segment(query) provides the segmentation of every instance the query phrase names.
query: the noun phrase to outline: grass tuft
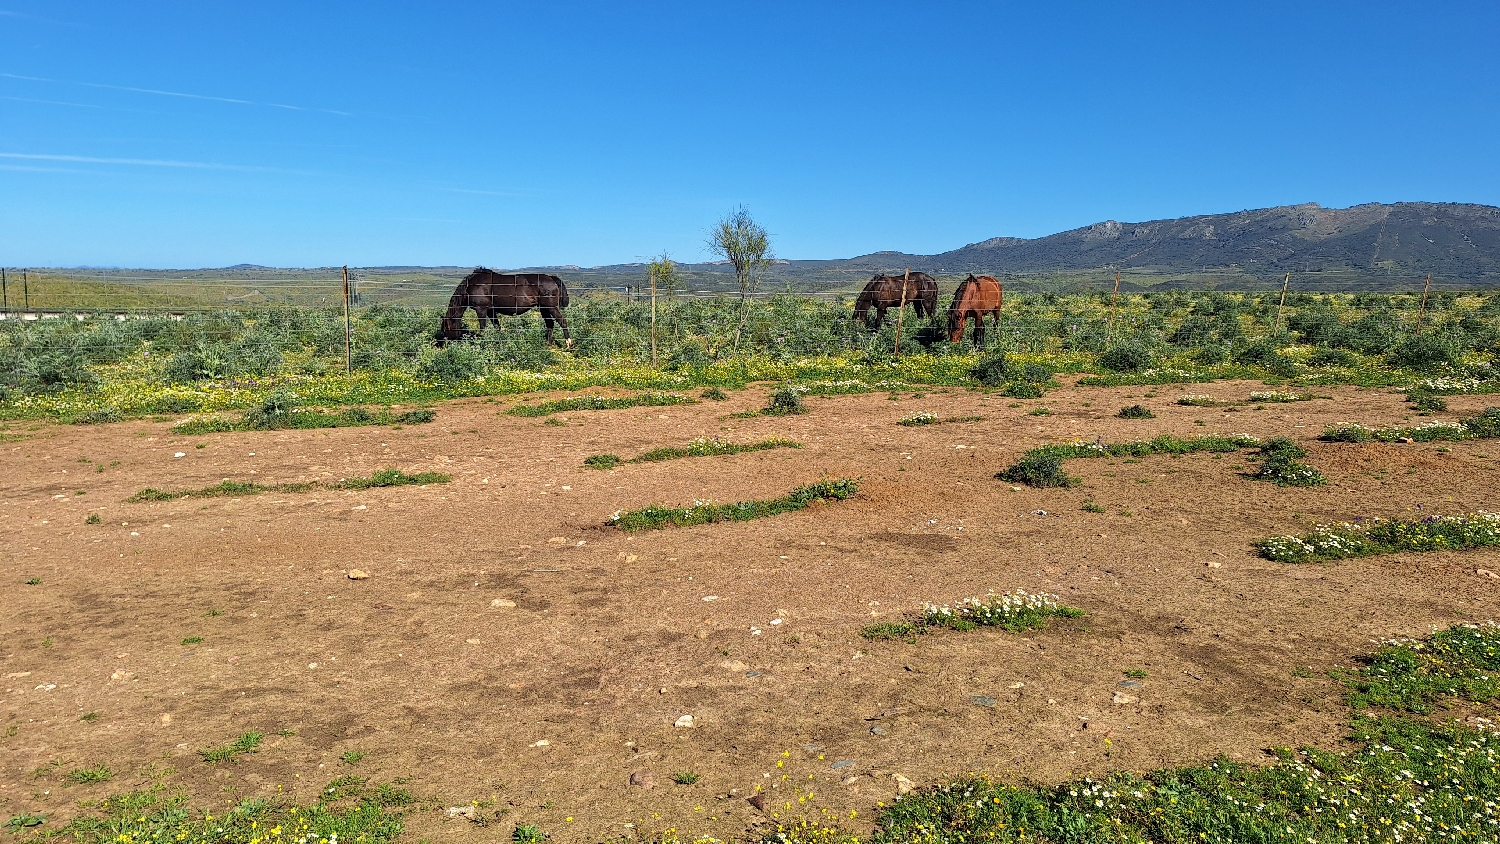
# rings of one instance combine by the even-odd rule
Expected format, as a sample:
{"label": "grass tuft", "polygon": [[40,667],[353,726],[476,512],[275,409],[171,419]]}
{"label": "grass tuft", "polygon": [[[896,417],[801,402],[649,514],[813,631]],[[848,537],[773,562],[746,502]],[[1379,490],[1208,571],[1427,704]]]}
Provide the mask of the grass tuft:
{"label": "grass tuft", "polygon": [[1120,418],[1129,419],[1144,419],[1155,418],[1155,414],[1143,405],[1137,404],[1129,406],[1123,407],[1117,412],[1116,416]]}
{"label": "grass tuft", "polygon": [[544,401],[534,405],[520,404],[506,411],[508,415],[527,417],[539,417],[564,412],[620,409],[641,406],[669,406],[696,403],[692,398],[676,393],[647,392],[638,395],[622,397],[610,397],[595,395],[587,395]]}
{"label": "grass tuft", "polygon": [[680,508],[654,506],[638,510],[618,513],[606,523],[629,532],[658,529],[670,526],[687,526],[730,521],[742,521],[772,516],[804,509],[814,503],[848,499],[858,491],[858,479],[843,478],[823,481],[800,487],[777,499],[744,501],[731,504],[715,504],[708,502],[696,502],[692,507]]}
{"label": "grass tuft", "polygon": [[1294,563],[1319,562],[1401,552],[1447,551],[1500,546],[1500,514],[1481,512],[1465,515],[1429,516],[1418,519],[1366,519],[1318,526],[1306,534],[1275,536],[1262,540],[1254,545],[1260,556],[1277,562]]}
{"label": "grass tuft", "polygon": [[645,463],[692,457],[728,455],[779,448],[802,448],[801,444],[783,437],[773,436],[763,440],[747,443],[737,443],[706,437],[697,438],[684,447],[672,446],[657,448],[627,460],[609,454],[595,455],[585,459],[583,463],[587,468],[610,469],[621,463]]}
{"label": "grass tuft", "polygon": [[1018,589],[1009,593],[988,592],[984,597],[971,597],[949,605],[928,604],[913,617],[902,621],[877,623],[862,628],[860,635],[872,641],[899,640],[914,644],[917,635],[924,634],[936,627],[965,631],[991,625],[1013,632],[1044,627],[1052,617],[1076,618],[1086,614],[1081,610],[1063,605],[1056,596],[1044,593],[1031,593]]}
{"label": "grass tuft", "polygon": [[229,743],[218,747],[201,749],[198,752],[203,761],[210,764],[226,761],[236,761],[239,756],[257,752],[260,744],[264,737],[264,733],[256,731],[247,731]]}
{"label": "grass tuft", "polygon": [[399,486],[449,483],[453,479],[445,473],[423,472],[412,474],[396,469],[377,470],[370,477],[354,477],[332,482],[317,481],[263,485],[252,482],[224,481],[214,486],[193,490],[166,491],[148,487],[126,499],[130,502],[168,501],[185,498],[250,496],[269,492],[284,493],[302,493],[318,488],[354,490]]}
{"label": "grass tuft", "polygon": [[65,779],[69,782],[75,784],[94,784],[108,781],[113,778],[114,772],[108,767],[100,765],[94,767],[73,769],[67,773]]}

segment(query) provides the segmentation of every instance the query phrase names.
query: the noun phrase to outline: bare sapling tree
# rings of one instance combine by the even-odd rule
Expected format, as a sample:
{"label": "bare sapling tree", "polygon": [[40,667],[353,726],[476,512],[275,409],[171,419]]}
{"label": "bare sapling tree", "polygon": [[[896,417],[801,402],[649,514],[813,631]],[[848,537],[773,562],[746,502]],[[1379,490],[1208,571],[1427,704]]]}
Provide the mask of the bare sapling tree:
{"label": "bare sapling tree", "polygon": [[734,268],[740,296],[738,322],[734,339],[734,350],[736,354],[749,314],[749,295],[757,292],[761,279],[774,260],[767,231],[752,219],[746,207],[741,206],[719,221],[712,230],[707,244],[711,252],[727,260]]}
{"label": "bare sapling tree", "polygon": [[651,359],[653,367],[657,365],[657,294],[659,290],[665,290],[669,298],[680,282],[675,263],[665,251],[660,256],[653,258],[647,266],[647,273],[650,286],[651,306]]}

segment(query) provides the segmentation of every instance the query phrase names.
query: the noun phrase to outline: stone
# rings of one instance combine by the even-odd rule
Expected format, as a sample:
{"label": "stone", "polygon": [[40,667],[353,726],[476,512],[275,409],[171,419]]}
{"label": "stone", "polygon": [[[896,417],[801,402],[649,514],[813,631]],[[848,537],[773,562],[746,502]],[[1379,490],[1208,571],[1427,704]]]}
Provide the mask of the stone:
{"label": "stone", "polygon": [[1116,690],[1112,697],[1112,703],[1119,705],[1133,704],[1137,702],[1137,698]]}
{"label": "stone", "polygon": [[897,789],[899,794],[907,794],[915,789],[914,783],[908,778],[901,774],[897,773],[892,775],[892,780],[896,783]]}
{"label": "stone", "polygon": [[1130,689],[1137,689],[1142,688],[1144,684],[1137,680],[1130,679],[1120,681],[1117,685],[1120,687]]}
{"label": "stone", "polygon": [[674,722],[674,727],[685,728],[694,728],[695,726],[694,717],[690,714],[684,714]]}
{"label": "stone", "polygon": [[491,608],[513,608],[517,606],[516,602],[506,599],[494,599],[491,603]]}
{"label": "stone", "polygon": [[859,777],[858,775],[854,775],[846,778],[842,781],[842,785],[848,786],[854,784],[858,781]]}
{"label": "stone", "polygon": [[1500,575],[1498,575],[1494,572],[1490,570],[1482,568],[1476,569],[1476,574],[1480,576],[1487,577],[1491,579],[1500,579]]}
{"label": "stone", "polygon": [[472,821],[477,820],[477,810],[475,806],[470,805],[449,807],[446,811],[446,816],[451,819],[463,818]]}
{"label": "stone", "polygon": [[997,700],[991,697],[980,695],[974,695],[971,699],[974,704],[985,707],[992,707],[996,706]]}
{"label": "stone", "polygon": [[347,574],[348,579],[353,580],[358,580],[367,579],[371,576],[363,570],[359,569],[350,569]]}
{"label": "stone", "polygon": [[1207,568],[1212,568],[1216,569],[1221,567],[1223,565],[1217,561],[1210,561],[1205,564]]}
{"label": "stone", "polygon": [[631,774],[629,780],[630,785],[646,789],[652,788],[656,785],[656,781],[652,772],[645,770],[638,770]]}
{"label": "stone", "polygon": [[721,667],[732,672],[738,673],[748,671],[750,667],[743,662],[736,660],[727,660],[720,663]]}
{"label": "stone", "polygon": [[803,746],[803,750],[810,753],[819,751],[823,749],[821,745],[815,744],[808,744]]}
{"label": "stone", "polygon": [[885,727],[878,725],[871,728],[870,733],[877,736],[884,736],[889,734],[889,732]]}
{"label": "stone", "polygon": [[567,540],[565,537],[555,536],[548,539],[548,544],[558,545],[562,545],[566,544]]}
{"label": "stone", "polygon": [[831,768],[835,770],[851,767],[854,765],[853,760],[839,760],[831,764]]}
{"label": "stone", "polygon": [[758,793],[747,799],[747,802],[754,808],[759,811],[764,811],[767,803],[766,794]]}

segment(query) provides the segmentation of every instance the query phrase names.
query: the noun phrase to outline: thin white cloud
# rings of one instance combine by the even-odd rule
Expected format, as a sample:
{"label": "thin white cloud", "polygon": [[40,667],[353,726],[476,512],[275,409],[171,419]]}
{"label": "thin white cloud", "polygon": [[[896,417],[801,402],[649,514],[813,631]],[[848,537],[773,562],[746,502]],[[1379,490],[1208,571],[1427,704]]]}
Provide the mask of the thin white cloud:
{"label": "thin white cloud", "polygon": [[523,191],[498,191],[475,189],[454,188],[444,187],[436,187],[435,189],[440,191],[493,196],[512,197],[523,197],[535,195],[531,192]]}
{"label": "thin white cloud", "polygon": [[297,111],[316,112],[345,116],[353,116],[350,112],[328,109],[305,107],[279,103],[252,101],[240,99],[154,89],[86,82],[73,82],[5,73],[0,73],[0,77],[57,84],[70,84],[79,86],[171,97],[275,108]]}
{"label": "thin white cloud", "polygon": [[123,158],[109,158],[54,154],[0,153],[0,158],[11,159],[50,161],[77,163],[157,167],[255,172],[299,173],[301,171],[292,171],[275,168],[222,164],[218,163],[151,159]]}
{"label": "thin white cloud", "polygon": [[0,99],[23,102],[59,105],[97,109],[103,109],[103,106],[70,102],[0,95]]}
{"label": "thin white cloud", "polygon": [[23,172],[46,172],[69,173],[84,173],[88,171],[76,170],[67,168],[39,167],[19,165],[12,165],[0,164],[0,171]]}

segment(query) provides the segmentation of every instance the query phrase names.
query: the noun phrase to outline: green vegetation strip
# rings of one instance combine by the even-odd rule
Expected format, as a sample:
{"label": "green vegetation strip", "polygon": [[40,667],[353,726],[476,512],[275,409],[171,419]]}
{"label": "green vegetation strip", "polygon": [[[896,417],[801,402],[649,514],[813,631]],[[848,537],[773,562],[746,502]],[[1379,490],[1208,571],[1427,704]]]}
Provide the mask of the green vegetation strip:
{"label": "green vegetation strip", "polygon": [[1413,442],[1448,441],[1500,438],[1500,408],[1490,406],[1478,415],[1455,422],[1445,421],[1436,421],[1415,426],[1401,427],[1372,428],[1356,424],[1344,424],[1327,428],[1319,438],[1323,441],[1353,443],[1409,441]]}
{"label": "green vegetation strip", "polygon": [[385,469],[374,472],[370,477],[356,477],[333,482],[318,481],[264,485],[251,482],[225,481],[213,486],[195,490],[166,491],[147,487],[126,500],[131,502],[164,501],[195,497],[219,497],[255,495],[269,492],[288,493],[301,493],[317,488],[353,490],[410,485],[449,483],[452,479],[448,474],[432,472],[409,474],[397,469]]}
{"label": "green vegetation strip", "polygon": [[1318,526],[1306,534],[1275,536],[1259,541],[1255,547],[1260,556],[1275,561],[1289,563],[1318,562],[1390,553],[1459,550],[1500,545],[1500,514],[1478,512],[1470,515],[1432,516],[1416,519],[1373,519]]}
{"label": "green vegetation strip", "polygon": [[1183,454],[1201,451],[1227,453],[1246,448],[1259,448],[1260,467],[1248,477],[1272,482],[1280,486],[1314,486],[1326,483],[1326,479],[1317,469],[1298,461],[1306,455],[1305,450],[1289,439],[1280,436],[1263,441],[1247,435],[1208,435],[1184,439],[1166,435],[1150,440],[1113,444],[1079,442],[1044,446],[1026,451],[1018,462],[996,475],[1000,480],[1043,488],[1076,486],[1081,480],[1062,471],[1062,463],[1065,459],[1111,457],[1139,457],[1157,454]]}
{"label": "green vegetation strip", "polygon": [[539,417],[564,412],[591,410],[589,411],[620,409],[641,406],[668,406],[697,403],[689,397],[676,393],[647,392],[639,395],[622,397],[610,397],[595,395],[587,395],[544,401],[534,405],[520,404],[505,412],[510,415],[526,417]]}
{"label": "green vegetation strip", "polygon": [[862,637],[872,640],[901,639],[913,643],[916,636],[938,627],[968,632],[983,626],[994,626],[1012,632],[1044,627],[1051,617],[1075,618],[1084,615],[1084,611],[1061,604],[1057,596],[1044,593],[1029,593],[1018,589],[1009,593],[990,592],[982,598],[970,597],[950,606],[928,604],[912,618],[896,622],[883,622],[864,627],[861,632]]}
{"label": "green vegetation strip", "polygon": [[802,448],[801,444],[779,436],[773,436],[762,440],[748,443],[737,443],[719,440],[715,438],[697,438],[684,447],[671,446],[658,448],[626,460],[612,454],[602,454],[590,456],[583,461],[583,465],[591,468],[610,469],[622,463],[638,463],[657,462],[688,457],[714,456],[734,454],[780,448]]}
{"label": "green vegetation strip", "polygon": [[843,478],[824,481],[796,488],[786,495],[776,499],[743,501],[730,504],[697,503],[687,508],[653,507],[618,513],[609,520],[608,524],[629,531],[660,529],[670,525],[687,526],[728,521],[742,521],[772,516],[804,509],[813,503],[848,499],[858,491],[858,479]]}
{"label": "green vegetation strip", "polygon": [[[194,418],[174,425],[172,429],[174,433],[191,435],[209,433],[264,430],[313,429],[378,425],[419,424],[431,422],[436,414],[430,409],[416,409],[399,413],[355,407],[334,411],[325,411],[296,406],[295,397],[280,391],[269,396],[257,406],[250,409],[237,421],[221,417]],[[78,419],[77,421],[114,421],[118,420]]]}
{"label": "green vegetation strip", "polygon": [[1358,669],[1339,675],[1349,688],[1348,702],[1356,711],[1379,707],[1382,717],[1356,717],[1347,739],[1358,748],[1344,752],[1273,747],[1271,764],[1251,765],[1220,758],[1208,764],[1141,773],[1117,772],[1051,786],[1002,784],[987,776],[968,776],[908,794],[881,808],[872,835],[856,835],[811,820],[782,827],[760,839],[785,844],[977,844],[982,841],[1045,844],[1234,842],[1348,844],[1379,841],[1412,844],[1458,841],[1495,841],[1500,827],[1500,731],[1458,723],[1440,724],[1419,717],[1456,699],[1482,704],[1500,696],[1500,625],[1454,625],[1422,641],[1387,642]]}
{"label": "green vegetation strip", "polygon": [[902,419],[897,422],[898,426],[915,427],[940,424],[959,423],[983,421],[984,416],[972,416],[942,417],[930,412],[923,412]]}
{"label": "green vegetation strip", "polygon": [[226,810],[207,810],[191,806],[185,796],[159,787],[117,795],[93,805],[89,814],[79,816],[49,835],[81,844],[128,844],[132,842],[173,842],[177,844],[218,844],[222,842],[256,842],[260,844],[381,844],[395,840],[405,828],[400,808],[416,802],[408,791],[389,785],[369,786],[362,778],[344,777],[329,784],[312,806],[298,806],[283,799],[247,799]]}

